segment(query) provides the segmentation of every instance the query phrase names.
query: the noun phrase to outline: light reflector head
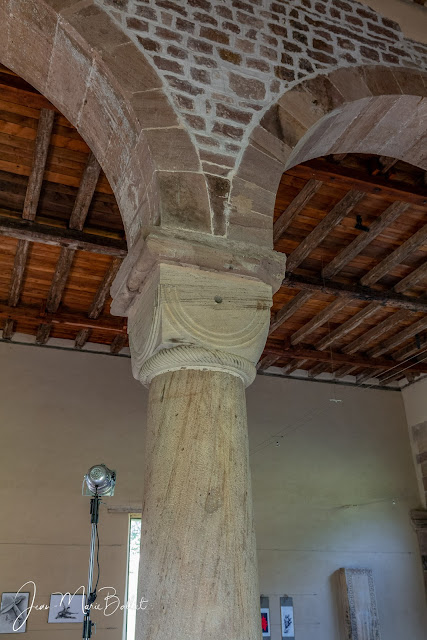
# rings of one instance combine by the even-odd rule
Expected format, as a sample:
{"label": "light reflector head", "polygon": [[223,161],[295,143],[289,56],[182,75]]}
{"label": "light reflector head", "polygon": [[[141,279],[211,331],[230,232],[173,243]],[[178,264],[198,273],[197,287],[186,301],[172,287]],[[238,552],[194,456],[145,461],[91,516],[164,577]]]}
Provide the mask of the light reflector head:
{"label": "light reflector head", "polygon": [[113,496],[115,487],[116,475],[115,471],[111,470],[104,464],[99,464],[91,467],[84,477],[83,488],[83,495],[92,496],[96,495],[101,496]]}

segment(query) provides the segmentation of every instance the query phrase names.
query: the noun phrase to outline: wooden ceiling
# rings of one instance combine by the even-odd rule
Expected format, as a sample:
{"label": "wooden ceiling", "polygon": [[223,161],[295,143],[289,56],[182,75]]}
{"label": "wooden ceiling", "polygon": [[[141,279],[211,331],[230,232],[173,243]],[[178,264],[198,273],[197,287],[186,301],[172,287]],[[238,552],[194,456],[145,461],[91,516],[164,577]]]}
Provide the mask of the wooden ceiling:
{"label": "wooden ceiling", "polygon": [[[269,338],[258,369],[265,370],[274,365],[283,375],[307,375],[314,378],[326,373],[338,380],[351,374],[359,384],[373,380],[382,385],[414,379],[427,372],[427,299],[425,295],[427,239],[427,183],[424,171],[392,159],[373,156],[347,155],[313,160],[284,173],[276,200],[274,231],[275,249],[288,255],[287,273],[282,286],[275,296]],[[3,340],[18,340],[25,333],[39,345],[56,345],[59,337],[78,350],[94,344],[109,345],[110,353],[119,354],[127,345],[126,320],[110,316],[109,288],[127,250],[121,217],[111,187],[93,155],[74,127],[38,92],[6,68],[0,67],[0,324]]]}
{"label": "wooden ceiling", "polygon": [[293,168],[283,175],[276,200],[274,231],[275,249],[288,255],[286,276],[280,289],[275,296],[269,338],[259,368],[264,371],[271,366],[280,367],[284,375],[303,370],[312,378],[327,373],[338,379],[351,374],[360,383],[370,381],[387,385],[399,380],[410,381],[427,372],[427,299],[424,292],[427,275],[427,189],[425,171],[390,158],[358,155],[344,155],[314,160]]}
{"label": "wooden ceiling", "polygon": [[110,302],[109,287],[127,250],[122,220],[111,187],[90,150],[74,127],[42,96],[23,80],[4,67],[0,67],[0,318],[4,340],[19,339],[17,334],[34,335],[37,344],[54,343],[55,337],[74,341],[75,348],[80,349],[88,342],[109,345],[112,353],[119,353],[127,344],[126,327],[122,318],[114,318],[109,313]]}

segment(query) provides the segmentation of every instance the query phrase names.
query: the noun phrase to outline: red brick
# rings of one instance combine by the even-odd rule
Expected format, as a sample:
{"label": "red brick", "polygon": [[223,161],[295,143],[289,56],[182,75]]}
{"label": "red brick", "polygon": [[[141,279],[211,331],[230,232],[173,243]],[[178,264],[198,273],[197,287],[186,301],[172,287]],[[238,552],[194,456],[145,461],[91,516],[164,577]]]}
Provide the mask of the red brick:
{"label": "red brick", "polygon": [[158,52],[162,49],[159,43],[155,41],[148,38],[143,38],[137,35],[137,39],[143,47],[145,49],[148,51],[153,51]]}
{"label": "red brick", "polygon": [[271,10],[277,13],[281,13],[286,15],[286,7],[283,5],[276,3],[272,3],[271,6]]}
{"label": "red brick", "polygon": [[245,11],[249,13],[254,13],[253,7],[250,5],[240,0],[232,0],[232,6],[238,9],[244,10]]}
{"label": "red brick", "polygon": [[165,76],[171,86],[176,89],[185,93],[192,95],[198,95],[204,93],[204,91],[202,88],[194,86],[194,85],[183,79],[172,76]]}
{"label": "red brick", "polygon": [[319,39],[314,38],[313,41],[313,47],[316,49],[323,51],[327,53],[333,53],[334,49],[333,46]]}
{"label": "red brick", "polygon": [[212,16],[208,14],[200,12],[195,12],[193,15],[193,19],[198,22],[206,24],[210,24],[214,26],[218,26],[218,23],[216,19]]}
{"label": "red brick", "polygon": [[218,43],[225,44],[229,45],[229,36],[218,30],[211,28],[202,26],[200,30],[200,37],[208,39]]}
{"label": "red brick", "polygon": [[167,53],[173,57],[181,59],[186,59],[188,58],[188,54],[186,50],[180,48],[173,45],[169,45],[167,49]]}
{"label": "red brick", "polygon": [[128,17],[126,20],[126,24],[128,28],[133,30],[142,31],[140,32],[148,31],[149,25],[148,23],[135,17]]}
{"label": "red brick", "polygon": [[210,3],[206,0],[187,0],[187,1],[190,6],[202,9],[205,11],[210,11],[212,7],[211,8],[211,3]]}
{"label": "red brick", "polygon": [[282,80],[283,80],[287,82],[292,82],[295,78],[295,74],[293,70],[286,67],[276,66],[274,68],[275,75]]}
{"label": "red brick", "polygon": [[268,47],[261,45],[260,48],[260,55],[269,59],[270,60],[276,61],[277,59],[277,51]]}
{"label": "red brick", "polygon": [[218,122],[215,123],[212,129],[212,133],[217,133],[230,138],[237,140],[241,140],[244,133],[244,129],[227,124]]}
{"label": "red brick", "polygon": [[194,102],[191,98],[182,95],[176,94],[174,97],[175,102],[179,108],[190,110],[194,110]]}
{"label": "red brick", "polygon": [[255,48],[254,43],[240,38],[236,38],[236,47],[240,50],[246,53],[253,53]]}
{"label": "red brick", "polygon": [[213,58],[200,56],[195,56],[195,62],[200,66],[204,66],[210,68],[216,68],[218,67],[217,63]]}
{"label": "red brick", "polygon": [[211,79],[210,76],[209,72],[203,69],[199,69],[193,68],[190,70],[190,74],[193,79],[197,81],[205,84],[209,84]]}
{"label": "red brick", "polygon": [[153,60],[155,64],[159,69],[179,74],[183,74],[183,69],[182,65],[175,61],[165,58],[158,56],[154,56]]}
{"label": "red brick", "polygon": [[288,33],[286,28],[282,26],[273,24],[269,24],[268,26],[271,31],[276,35],[286,38],[288,37]]}
{"label": "red brick", "polygon": [[265,84],[259,80],[241,76],[231,72],[229,78],[230,88],[239,96],[247,99],[262,100],[265,96]]}
{"label": "red brick", "polygon": [[241,30],[239,26],[235,23],[234,22],[230,22],[224,21],[222,24],[222,28],[226,30],[230,31],[234,33],[239,34]]}
{"label": "red brick", "polygon": [[175,40],[179,42],[182,40],[182,36],[174,31],[169,30],[163,27],[156,27],[156,36],[164,40]]}
{"label": "red brick", "polygon": [[374,61],[379,61],[379,54],[377,50],[364,46],[363,45],[360,49],[361,55],[364,57]]}
{"label": "red brick", "polygon": [[258,35],[258,31],[255,29],[250,29],[245,33],[245,37],[254,40],[256,40]]}
{"label": "red brick", "polygon": [[200,130],[204,130],[205,128],[205,121],[202,117],[195,115],[193,115],[185,114],[185,118],[189,125],[194,129]]}
{"label": "red brick", "polygon": [[250,124],[252,117],[252,113],[245,112],[223,104],[216,104],[216,115],[221,118],[225,119],[232,120],[241,124]]}
{"label": "red brick", "polygon": [[135,12],[137,16],[139,16],[152,20],[156,20],[157,16],[155,10],[150,7],[140,6],[141,5],[137,6]]}
{"label": "red brick", "polygon": [[221,6],[219,6],[215,8],[215,9],[218,14],[219,15],[224,18],[231,20],[233,19],[233,13],[229,8]]}
{"label": "red brick", "polygon": [[242,59],[241,55],[232,51],[224,49],[219,49],[219,54],[222,59],[226,61],[236,65],[240,65],[242,61]]}
{"label": "red brick", "polygon": [[246,24],[254,27],[260,30],[263,26],[263,22],[262,20],[251,15],[244,14],[243,12],[239,11],[237,11],[237,21],[242,24]]}
{"label": "red brick", "polygon": [[212,54],[213,52],[213,47],[211,44],[203,42],[204,41],[193,39],[195,38],[189,38],[187,44],[188,48],[194,51],[200,52],[206,54]]}
{"label": "red brick", "polygon": [[177,18],[176,21],[176,27],[178,30],[187,32],[193,34],[195,30],[195,26],[194,23],[188,21],[181,18]]}
{"label": "red brick", "polygon": [[247,66],[250,68],[258,69],[260,71],[267,73],[270,71],[270,65],[266,62],[263,60],[248,58],[246,62]]}
{"label": "red brick", "polygon": [[177,3],[173,2],[170,0],[156,0],[156,4],[160,7],[169,10],[174,11],[182,15],[182,16],[186,16],[187,12],[183,6],[181,6]]}

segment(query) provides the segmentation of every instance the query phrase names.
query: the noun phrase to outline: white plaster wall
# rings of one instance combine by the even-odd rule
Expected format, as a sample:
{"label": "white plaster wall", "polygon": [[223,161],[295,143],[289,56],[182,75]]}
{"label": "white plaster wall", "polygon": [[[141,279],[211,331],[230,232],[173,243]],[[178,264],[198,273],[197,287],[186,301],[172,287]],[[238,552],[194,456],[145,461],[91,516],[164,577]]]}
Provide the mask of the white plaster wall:
{"label": "white plaster wall", "polygon": [[[414,533],[409,525],[408,510],[417,504],[417,486],[412,464],[401,393],[339,387],[259,376],[247,394],[261,592],[270,596],[274,640],[280,637],[278,622],[279,596],[286,593],[294,597],[298,640],[340,640],[332,574],[342,566],[371,567],[374,572],[383,640],[424,640],[427,621],[419,557]],[[3,512],[0,522],[0,583],[2,592],[16,590],[31,578],[38,584],[37,602],[48,602],[50,592],[74,589],[86,581],[89,533],[88,500],[81,496],[81,477],[90,465],[102,461],[118,469],[117,495],[108,504],[131,504],[141,500],[145,413],[147,393],[131,376],[129,359],[0,343],[1,466],[0,471],[0,498]],[[101,584],[115,586],[123,598],[126,556],[127,515],[108,514],[103,506],[100,525],[102,574]],[[57,638],[59,627],[46,624],[46,611],[32,613],[27,628],[29,640]],[[121,640],[121,614],[108,618],[97,616],[99,640]],[[60,626],[62,640],[78,637],[81,629],[69,624]],[[264,441],[284,429],[279,447]],[[342,403],[329,402],[335,393]],[[351,503],[362,506],[343,508]]]}
{"label": "white plaster wall", "polygon": [[416,458],[418,452],[418,445],[414,441],[413,427],[421,424],[427,422],[427,377],[405,388],[402,392],[408,427],[409,436],[412,446],[413,462],[417,478],[420,498],[420,506],[426,508],[426,502],[425,498],[426,494],[424,489],[421,465],[417,463]]}

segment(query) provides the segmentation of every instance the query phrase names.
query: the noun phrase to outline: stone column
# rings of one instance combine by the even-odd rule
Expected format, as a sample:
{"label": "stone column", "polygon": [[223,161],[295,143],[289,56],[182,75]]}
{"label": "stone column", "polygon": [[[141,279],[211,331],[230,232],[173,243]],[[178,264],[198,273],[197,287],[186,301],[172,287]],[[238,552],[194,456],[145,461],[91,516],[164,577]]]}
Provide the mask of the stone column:
{"label": "stone column", "polygon": [[[255,365],[261,354],[268,333],[272,287],[258,278],[241,263],[237,275],[210,268],[213,262],[199,266],[173,262],[150,250],[157,243],[152,239],[144,245],[143,258],[129,259],[131,266],[115,283],[115,311],[126,311],[134,376],[150,388],[139,583],[139,596],[149,601],[146,610],[138,612],[136,638],[142,640],[260,640],[261,634],[255,538],[253,523],[245,399],[245,389],[255,378]],[[217,250],[210,258],[218,260]]]}

